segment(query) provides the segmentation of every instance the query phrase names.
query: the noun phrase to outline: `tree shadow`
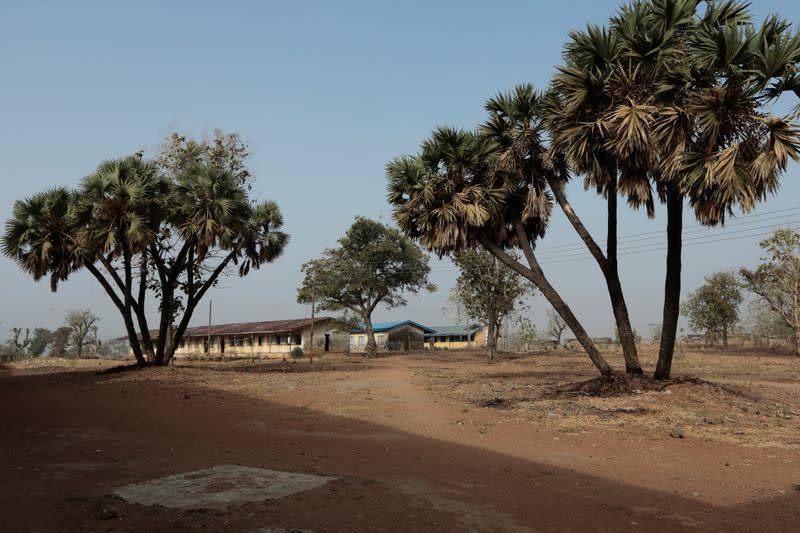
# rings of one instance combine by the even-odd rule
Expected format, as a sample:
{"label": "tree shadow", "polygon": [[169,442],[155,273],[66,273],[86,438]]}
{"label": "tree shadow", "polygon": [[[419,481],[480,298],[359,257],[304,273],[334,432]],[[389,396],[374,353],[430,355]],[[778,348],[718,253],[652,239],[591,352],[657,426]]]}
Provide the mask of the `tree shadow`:
{"label": "tree shadow", "polygon": [[[73,494],[89,502],[102,499],[113,486],[226,463],[339,476],[338,483],[282,501],[249,506],[244,510],[232,509],[220,514],[167,512],[121,503],[117,504],[127,527],[252,529],[274,523],[293,524],[314,530],[361,530],[378,526],[391,531],[406,531],[409,523],[424,531],[544,529],[621,531],[635,526],[642,530],[790,530],[800,517],[796,493],[737,506],[710,505],[702,501],[498,452],[484,447],[437,439],[358,419],[275,402],[226,391],[223,405],[214,395],[194,394],[187,398],[185,385],[154,380],[107,381],[98,389],[97,377],[73,372],[54,387],[51,376],[0,376],[3,427],[0,442],[9,464],[0,482],[0,511],[5,517],[24,516],[28,529],[68,529],[88,523],[98,528],[104,522],[87,514],[86,505],[56,499],[53,494]],[[653,475],[676,476],[675,465],[665,462],[652,470]],[[25,410],[9,411],[9,406],[26,405]],[[625,454],[625,441],[619,441],[618,452]]]}

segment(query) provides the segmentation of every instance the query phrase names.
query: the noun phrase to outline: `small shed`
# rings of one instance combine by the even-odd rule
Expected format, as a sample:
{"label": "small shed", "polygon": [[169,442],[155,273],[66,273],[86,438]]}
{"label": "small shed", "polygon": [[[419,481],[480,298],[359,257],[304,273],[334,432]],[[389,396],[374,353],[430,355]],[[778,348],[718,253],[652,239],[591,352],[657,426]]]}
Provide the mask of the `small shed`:
{"label": "small shed", "polygon": [[[410,320],[401,321],[373,323],[373,327],[378,351],[383,352],[423,350],[425,342],[425,336],[433,332],[432,329]],[[367,336],[365,325],[361,324],[353,329],[350,335],[350,352],[366,352]]]}

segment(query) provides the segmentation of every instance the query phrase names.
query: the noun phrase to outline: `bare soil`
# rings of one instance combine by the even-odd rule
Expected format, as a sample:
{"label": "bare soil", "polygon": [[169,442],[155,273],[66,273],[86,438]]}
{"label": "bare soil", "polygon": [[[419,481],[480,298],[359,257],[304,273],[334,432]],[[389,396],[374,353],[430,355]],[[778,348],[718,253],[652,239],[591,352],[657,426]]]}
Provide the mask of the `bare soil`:
{"label": "bare soil", "polygon": [[[314,361],[177,362],[174,367],[102,374],[116,362],[47,360],[8,364],[0,373],[0,513],[3,531],[249,531],[264,527],[302,528],[314,531],[797,531],[800,513],[800,357],[739,351],[694,350],[679,354],[674,370],[677,379],[665,384],[645,379],[584,383],[597,376],[585,357],[575,351],[507,356],[489,365],[480,353],[442,352],[393,356],[370,360],[344,355],[327,355]],[[222,464],[233,464],[338,477],[328,485],[280,499],[215,511],[179,510],[128,504],[110,494],[114,487]],[[645,347],[643,361],[652,369],[655,355]],[[620,368],[621,356],[611,352],[609,359]]]}

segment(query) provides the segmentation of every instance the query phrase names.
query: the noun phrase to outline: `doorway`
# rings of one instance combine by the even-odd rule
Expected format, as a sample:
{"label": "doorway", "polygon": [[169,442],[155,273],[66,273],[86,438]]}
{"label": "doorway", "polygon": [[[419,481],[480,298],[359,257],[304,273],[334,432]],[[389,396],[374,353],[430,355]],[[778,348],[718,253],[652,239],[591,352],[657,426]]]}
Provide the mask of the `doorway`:
{"label": "doorway", "polygon": [[324,337],[324,351],[327,352],[330,350],[330,334],[325,332]]}

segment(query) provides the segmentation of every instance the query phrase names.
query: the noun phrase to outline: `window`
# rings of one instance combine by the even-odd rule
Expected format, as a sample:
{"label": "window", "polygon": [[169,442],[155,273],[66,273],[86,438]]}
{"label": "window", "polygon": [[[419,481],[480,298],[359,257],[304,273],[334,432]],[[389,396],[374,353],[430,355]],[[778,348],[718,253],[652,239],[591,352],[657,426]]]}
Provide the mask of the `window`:
{"label": "window", "polygon": [[358,339],[358,345],[361,346],[365,346],[366,344],[366,336],[359,336]]}
{"label": "window", "polygon": [[383,346],[385,343],[385,335],[377,335],[376,342],[377,340],[377,344]]}
{"label": "window", "polygon": [[258,342],[257,340],[258,346],[262,346],[263,342],[263,336],[260,336],[259,334],[258,338]]}
{"label": "window", "polygon": [[300,345],[302,344],[302,340],[301,335],[293,335],[291,338],[293,342],[292,343],[296,345]]}

